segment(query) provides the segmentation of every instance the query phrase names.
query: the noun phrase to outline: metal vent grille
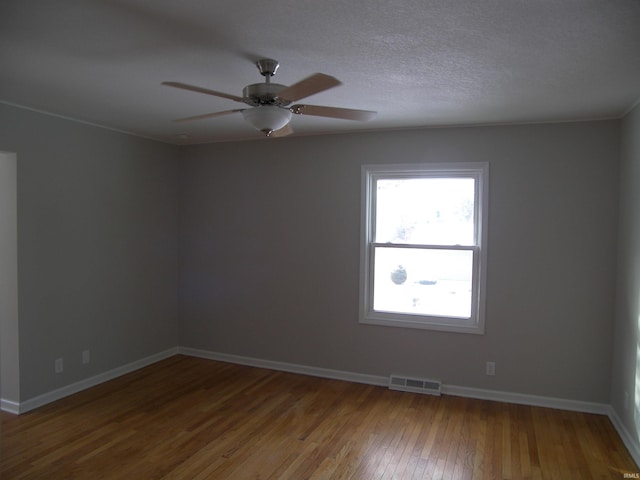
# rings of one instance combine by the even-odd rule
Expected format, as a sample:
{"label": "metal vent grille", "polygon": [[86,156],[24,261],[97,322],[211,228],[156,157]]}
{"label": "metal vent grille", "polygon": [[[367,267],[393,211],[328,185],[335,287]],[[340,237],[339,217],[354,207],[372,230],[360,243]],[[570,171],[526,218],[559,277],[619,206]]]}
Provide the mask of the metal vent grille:
{"label": "metal vent grille", "polygon": [[410,378],[396,375],[390,375],[389,388],[393,390],[397,390],[418,393],[435,395],[439,396],[441,393],[441,382],[437,380]]}

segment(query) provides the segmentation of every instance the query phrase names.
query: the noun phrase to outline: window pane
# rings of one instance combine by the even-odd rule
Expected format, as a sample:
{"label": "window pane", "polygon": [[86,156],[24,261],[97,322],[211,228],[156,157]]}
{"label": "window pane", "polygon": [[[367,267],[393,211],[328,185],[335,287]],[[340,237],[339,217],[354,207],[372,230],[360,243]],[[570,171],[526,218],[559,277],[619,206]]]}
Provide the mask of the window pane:
{"label": "window pane", "polygon": [[474,232],[474,216],[475,180],[471,178],[433,178],[393,179],[379,179],[376,183],[377,190],[375,227],[376,237],[374,241],[378,243],[400,243],[442,245],[473,245],[475,241]]}
{"label": "window pane", "polygon": [[471,314],[473,255],[472,250],[443,250],[375,247],[374,303],[373,307],[375,311],[392,312],[410,314],[470,318]]}

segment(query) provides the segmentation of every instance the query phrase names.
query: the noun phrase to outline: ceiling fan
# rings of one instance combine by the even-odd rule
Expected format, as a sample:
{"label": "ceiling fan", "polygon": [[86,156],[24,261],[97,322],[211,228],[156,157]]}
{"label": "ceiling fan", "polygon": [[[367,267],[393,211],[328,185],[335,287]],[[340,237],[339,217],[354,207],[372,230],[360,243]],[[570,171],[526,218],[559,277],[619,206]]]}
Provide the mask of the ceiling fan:
{"label": "ceiling fan", "polygon": [[217,117],[240,112],[246,121],[269,137],[279,137],[289,135],[294,131],[289,124],[292,114],[317,116],[360,121],[367,121],[375,118],[376,112],[352,109],[292,103],[309,96],[323,91],[341,84],[336,78],[322,73],[316,73],[290,86],[271,83],[271,78],[279,68],[279,63],[272,59],[261,59],[255,63],[260,72],[265,78],[265,82],[244,86],[242,97],[178,82],[162,82],[163,85],[224,98],[249,105],[250,108],[241,108],[176,119],[175,122],[184,122]]}

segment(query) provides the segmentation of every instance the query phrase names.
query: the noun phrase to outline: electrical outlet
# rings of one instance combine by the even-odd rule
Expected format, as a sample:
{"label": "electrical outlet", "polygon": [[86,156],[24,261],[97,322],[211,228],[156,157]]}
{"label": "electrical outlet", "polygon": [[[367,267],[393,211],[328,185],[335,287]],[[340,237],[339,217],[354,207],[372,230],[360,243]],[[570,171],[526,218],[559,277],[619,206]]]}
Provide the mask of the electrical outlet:
{"label": "electrical outlet", "polygon": [[491,376],[495,376],[495,369],[496,365],[495,362],[491,361],[487,361],[486,364],[486,375]]}
{"label": "electrical outlet", "polygon": [[90,361],[90,350],[84,350],[82,353],[82,364],[88,364]]}
{"label": "electrical outlet", "polygon": [[61,358],[59,358],[55,360],[55,373],[57,373],[58,374],[63,372],[63,359]]}

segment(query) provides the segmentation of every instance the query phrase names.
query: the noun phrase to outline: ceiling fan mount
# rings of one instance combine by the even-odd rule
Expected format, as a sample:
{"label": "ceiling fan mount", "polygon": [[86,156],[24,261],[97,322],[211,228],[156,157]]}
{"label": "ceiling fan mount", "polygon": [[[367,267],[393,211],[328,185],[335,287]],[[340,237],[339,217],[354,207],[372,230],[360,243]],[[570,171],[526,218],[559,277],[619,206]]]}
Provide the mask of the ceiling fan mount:
{"label": "ceiling fan mount", "polygon": [[268,77],[275,75],[279,67],[278,61],[272,59],[264,58],[266,59],[261,59],[256,62],[256,65],[263,76]]}
{"label": "ceiling fan mount", "polygon": [[318,116],[342,119],[366,121],[374,118],[377,112],[342,108],[301,104],[291,105],[293,102],[323,91],[341,84],[336,78],[322,73],[316,73],[290,86],[271,83],[271,77],[276,74],[280,64],[275,60],[267,58],[256,61],[256,65],[259,71],[265,78],[264,82],[245,86],[241,97],[178,82],[163,82],[164,85],[185,90],[211,95],[243,103],[250,107],[181,118],[173,121],[180,122],[199,120],[240,112],[248,123],[268,136],[283,136],[291,134],[293,130],[289,124],[292,114]]}

